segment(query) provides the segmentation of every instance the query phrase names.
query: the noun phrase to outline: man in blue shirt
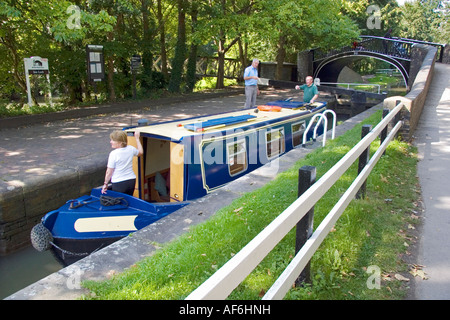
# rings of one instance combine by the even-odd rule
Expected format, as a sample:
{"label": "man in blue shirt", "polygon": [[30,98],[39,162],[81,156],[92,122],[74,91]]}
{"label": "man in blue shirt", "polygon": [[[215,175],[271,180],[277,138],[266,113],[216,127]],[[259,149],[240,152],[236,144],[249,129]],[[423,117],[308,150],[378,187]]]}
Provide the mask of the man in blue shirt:
{"label": "man in blue shirt", "polygon": [[259,90],[257,85],[258,81],[258,71],[259,59],[253,59],[251,66],[247,67],[244,72],[245,88],[246,101],[245,106],[246,109],[250,108],[254,108],[256,104],[256,98],[259,93]]}
{"label": "man in blue shirt", "polygon": [[298,90],[300,89],[304,91],[303,102],[308,103],[314,103],[318,97],[319,95],[318,89],[316,85],[314,84],[313,83],[313,79],[311,76],[307,76],[305,80],[306,84],[300,86],[298,85],[295,86],[295,89]]}

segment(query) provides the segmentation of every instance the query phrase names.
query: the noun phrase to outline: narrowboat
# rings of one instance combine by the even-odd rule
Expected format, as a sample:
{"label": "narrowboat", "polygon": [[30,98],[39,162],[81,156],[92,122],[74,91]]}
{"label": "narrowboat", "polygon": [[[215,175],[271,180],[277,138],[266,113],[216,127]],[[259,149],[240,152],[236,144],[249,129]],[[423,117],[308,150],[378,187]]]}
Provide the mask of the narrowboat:
{"label": "narrowboat", "polygon": [[[326,111],[326,102],[316,102],[310,105],[293,101],[274,101],[253,109],[245,109],[224,113],[139,126],[140,137],[144,150],[144,155],[134,159],[133,168],[137,177],[135,192],[132,196],[108,190],[107,195],[102,195],[100,187],[92,189],[91,194],[69,201],[60,208],[46,214],[31,232],[32,245],[39,251],[50,250],[62,265],[66,266],[156,221],[189,204],[189,201],[200,198],[232,181],[249,173],[294,148],[302,146],[304,133],[310,138],[312,134],[305,132],[312,118]],[[127,132],[129,144],[136,146],[136,142],[133,134],[137,127],[123,128]]]}

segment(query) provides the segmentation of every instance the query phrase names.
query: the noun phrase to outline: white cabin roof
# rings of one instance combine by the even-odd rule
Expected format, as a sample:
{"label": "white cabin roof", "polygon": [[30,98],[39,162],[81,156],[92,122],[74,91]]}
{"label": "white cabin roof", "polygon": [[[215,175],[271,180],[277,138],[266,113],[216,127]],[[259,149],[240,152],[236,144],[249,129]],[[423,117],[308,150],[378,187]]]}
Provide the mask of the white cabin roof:
{"label": "white cabin roof", "polygon": [[[146,126],[137,127],[141,133],[145,134],[162,136],[178,142],[180,140],[186,136],[200,135],[206,132],[209,133],[238,128],[241,127],[249,122],[254,123],[258,123],[283,117],[301,113],[303,113],[307,110],[303,108],[300,109],[281,108],[281,111],[276,112],[272,111],[263,111],[255,112],[256,109],[249,109],[241,110],[219,114],[202,116],[194,119],[176,120],[164,123],[157,123]],[[184,126],[188,124],[199,123],[214,119],[236,116],[243,116],[246,115],[256,116],[255,117],[244,122],[228,125],[219,125],[208,128],[198,132],[186,129]],[[134,132],[136,128],[131,128],[125,131]],[[311,113],[307,113],[304,117],[309,117]]]}

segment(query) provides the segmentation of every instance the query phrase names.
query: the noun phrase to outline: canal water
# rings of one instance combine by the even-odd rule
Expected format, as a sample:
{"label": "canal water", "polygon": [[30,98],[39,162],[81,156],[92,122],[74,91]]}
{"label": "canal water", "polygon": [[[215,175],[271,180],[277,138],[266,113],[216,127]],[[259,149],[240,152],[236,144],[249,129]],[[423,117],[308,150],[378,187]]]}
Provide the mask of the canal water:
{"label": "canal water", "polygon": [[61,269],[61,265],[54,259],[50,251],[39,252],[30,246],[7,256],[0,256],[0,299],[3,299],[53,273]]}

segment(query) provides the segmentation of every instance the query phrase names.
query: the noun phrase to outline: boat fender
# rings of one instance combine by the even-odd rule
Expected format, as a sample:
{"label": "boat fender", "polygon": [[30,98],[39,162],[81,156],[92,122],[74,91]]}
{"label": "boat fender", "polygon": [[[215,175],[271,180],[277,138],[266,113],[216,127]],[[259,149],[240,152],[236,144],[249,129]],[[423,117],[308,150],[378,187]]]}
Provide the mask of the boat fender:
{"label": "boat fender", "polygon": [[32,228],[30,236],[32,245],[37,251],[42,252],[47,250],[51,248],[53,240],[53,237],[50,231],[41,223],[39,223]]}

